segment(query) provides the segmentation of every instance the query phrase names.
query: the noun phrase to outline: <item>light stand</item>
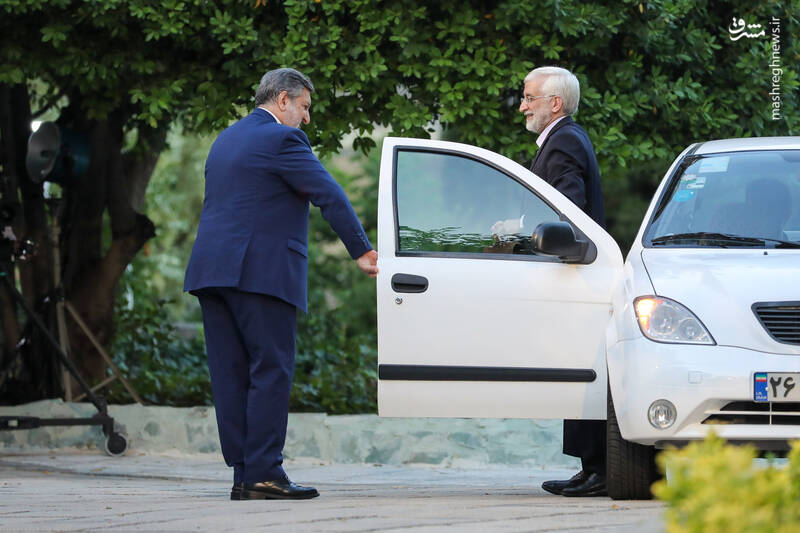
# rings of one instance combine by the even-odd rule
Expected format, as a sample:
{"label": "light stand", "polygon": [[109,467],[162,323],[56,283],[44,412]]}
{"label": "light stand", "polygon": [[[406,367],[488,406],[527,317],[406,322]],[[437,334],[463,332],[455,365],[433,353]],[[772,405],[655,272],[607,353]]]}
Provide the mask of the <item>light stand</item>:
{"label": "light stand", "polygon": [[[53,260],[53,275],[56,299],[55,303],[57,327],[59,342],[62,351],[67,354],[70,352],[65,313],[65,309],[74,321],[83,332],[104,360],[112,372],[110,376],[91,388],[92,393],[118,379],[137,404],[145,404],[134,388],[125,378],[110,356],[89,328],[71,303],[65,300],[61,277],[60,250],[60,226],[61,204],[59,199],[50,198],[52,225],[51,233]],[[72,384],[67,368],[62,365],[62,381],[66,402],[79,401],[88,396],[85,392],[73,398],[72,393]]]}
{"label": "light stand", "polygon": [[[109,416],[105,400],[95,394],[96,390],[118,378],[134,399],[141,404],[142,400],[124,377],[71,304],[65,300],[61,277],[60,252],[60,208],[57,200],[50,199],[52,226],[50,236],[52,240],[55,306],[58,336],[58,341],[17,289],[13,280],[13,268],[8,271],[4,268],[5,262],[0,262],[0,280],[20,305],[60,358],[62,366],[62,377],[66,401],[72,401],[72,378],[84,392],[74,400],[86,397],[97,409],[98,413],[90,418],[53,418],[45,419],[27,416],[0,416],[0,430],[12,430],[33,429],[44,426],[100,425],[105,436],[105,452],[113,456],[122,455],[127,448],[127,438],[114,430],[114,419]],[[68,184],[83,175],[88,169],[90,153],[86,139],[50,122],[45,122],[29,137],[26,165],[29,178],[36,183],[51,181]],[[91,389],[68,356],[69,348],[65,309],[87,336],[114,374]]]}
{"label": "light stand", "polygon": [[0,417],[0,430],[14,430],[33,429],[45,426],[101,425],[105,438],[105,450],[107,454],[114,456],[122,455],[127,450],[127,440],[125,436],[114,431],[114,419],[108,415],[107,406],[104,400],[96,395],[80,374],[74,364],[62,349],[58,341],[53,336],[41,319],[30,306],[11,280],[9,272],[2,270],[0,274],[0,280],[21,306],[60,358],[62,364],[85,392],[88,399],[97,408],[98,413],[90,418],[56,418],[42,419],[37,417],[21,416],[6,416]]}

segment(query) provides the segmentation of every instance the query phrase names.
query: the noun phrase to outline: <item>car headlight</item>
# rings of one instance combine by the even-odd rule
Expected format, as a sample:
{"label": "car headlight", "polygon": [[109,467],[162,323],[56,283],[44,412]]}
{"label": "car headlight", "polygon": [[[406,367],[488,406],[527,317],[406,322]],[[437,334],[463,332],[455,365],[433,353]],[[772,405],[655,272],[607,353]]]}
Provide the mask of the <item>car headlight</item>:
{"label": "car headlight", "polygon": [[715,342],[708,331],[694,314],[684,306],[677,302],[666,298],[654,296],[643,296],[634,299],[634,307],[640,329],[647,338],[659,342],[715,345]]}

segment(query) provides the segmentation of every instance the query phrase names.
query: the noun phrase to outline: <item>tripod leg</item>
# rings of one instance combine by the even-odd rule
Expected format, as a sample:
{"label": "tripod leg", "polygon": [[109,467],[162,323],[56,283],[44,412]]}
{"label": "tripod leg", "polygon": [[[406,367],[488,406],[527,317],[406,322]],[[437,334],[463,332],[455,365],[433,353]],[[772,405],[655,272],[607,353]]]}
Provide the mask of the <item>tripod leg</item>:
{"label": "tripod leg", "polygon": [[[56,302],[56,311],[58,335],[60,347],[64,353],[69,353],[69,339],[66,327],[64,312],[64,303],[60,300]],[[70,402],[73,400],[72,387],[70,376],[66,368],[65,369],[62,364],[62,379],[65,395],[65,401]]]}
{"label": "tripod leg", "polygon": [[[64,207],[64,203],[60,201],[56,200],[54,204],[51,203],[51,211],[55,207],[52,217],[52,224],[50,236],[52,249],[53,267],[53,286],[57,288],[59,294],[55,304],[57,330],[60,347],[65,354],[69,354],[69,338],[66,327],[64,308],[64,298],[61,287],[61,276],[60,229],[59,221],[61,217]],[[72,390],[72,382],[69,374],[66,368],[62,364],[62,379],[65,396],[65,400],[70,403],[73,399]]]}
{"label": "tripod leg", "polygon": [[135,390],[125,378],[110,356],[105,350],[75,309],[68,301],[64,301],[64,306],[78,325],[110,367],[114,376],[120,380],[125,388],[138,404],[144,405],[144,403]]}

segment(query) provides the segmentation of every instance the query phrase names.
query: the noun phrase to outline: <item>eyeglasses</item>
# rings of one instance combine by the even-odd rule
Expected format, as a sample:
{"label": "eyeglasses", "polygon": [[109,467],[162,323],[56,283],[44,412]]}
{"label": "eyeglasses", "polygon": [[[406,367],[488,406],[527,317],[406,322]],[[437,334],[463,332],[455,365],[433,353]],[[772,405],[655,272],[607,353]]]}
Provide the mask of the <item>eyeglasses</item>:
{"label": "eyeglasses", "polygon": [[525,102],[526,104],[530,104],[534,102],[536,100],[542,98],[549,98],[557,96],[557,95],[534,96],[526,96],[528,95],[521,97],[521,102]]}

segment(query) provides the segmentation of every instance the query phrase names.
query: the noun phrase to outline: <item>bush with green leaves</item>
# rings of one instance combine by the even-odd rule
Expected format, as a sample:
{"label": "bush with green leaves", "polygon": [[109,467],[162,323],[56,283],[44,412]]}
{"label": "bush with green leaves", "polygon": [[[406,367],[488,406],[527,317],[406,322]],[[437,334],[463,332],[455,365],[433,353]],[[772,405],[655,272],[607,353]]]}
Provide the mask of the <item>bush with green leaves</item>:
{"label": "bush with green leaves", "polygon": [[[115,314],[117,333],[111,346],[115,362],[125,377],[146,403],[161,405],[182,406],[208,405],[212,403],[210,383],[202,335],[188,338],[178,335],[170,320],[162,303],[143,299],[132,309],[118,303]],[[127,403],[133,400],[117,380],[106,394],[107,401],[117,403]]]}
{"label": "bush with green leaves", "polygon": [[290,409],[297,412],[326,412],[330,414],[369,413],[376,411],[377,365],[376,338],[373,331],[349,334],[347,325],[334,310],[322,309],[318,312],[300,316],[294,382],[291,394]]}
{"label": "bush with green leaves", "polygon": [[[309,314],[299,313],[295,377],[290,408],[296,411],[319,411],[336,414],[375,412],[377,395],[377,333],[375,280],[368,278],[356,267],[336,235],[317,209],[311,209],[309,241]],[[354,156],[356,171],[345,172],[336,168],[330,161],[325,161],[348,195],[372,243],[376,243],[377,223],[377,178],[381,153],[375,150],[367,157]]]}
{"label": "bush with green leaves", "polygon": [[[129,306],[124,296],[118,300],[115,316],[117,331],[111,348],[116,364],[144,401],[151,404],[177,406],[212,405],[213,401],[202,330],[197,335],[185,337],[172,326],[164,303],[139,294],[135,306]],[[374,412],[376,403],[377,359],[374,330],[350,332],[339,313],[323,308],[317,313],[300,316],[294,384],[291,395],[290,410],[297,412],[324,412],[335,414]],[[106,399],[113,403],[127,403],[134,401],[118,380],[107,390]]]}
{"label": "bush with green leaves", "polygon": [[665,451],[657,458],[662,471],[668,471],[668,478],[657,482],[653,488],[654,495],[667,503],[666,517],[668,533],[780,533],[800,531],[800,440],[794,443],[788,457],[788,465],[776,465],[770,462],[765,468],[753,463],[758,453],[753,446],[735,446],[727,444],[725,440],[712,433],[706,440],[692,443],[683,449]]}

